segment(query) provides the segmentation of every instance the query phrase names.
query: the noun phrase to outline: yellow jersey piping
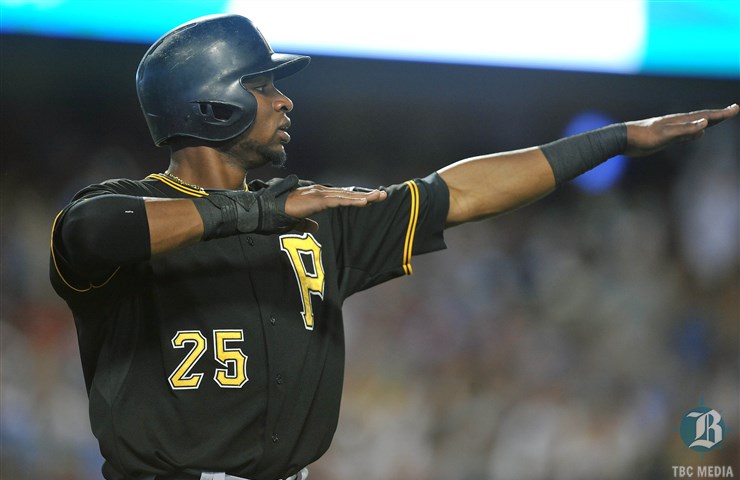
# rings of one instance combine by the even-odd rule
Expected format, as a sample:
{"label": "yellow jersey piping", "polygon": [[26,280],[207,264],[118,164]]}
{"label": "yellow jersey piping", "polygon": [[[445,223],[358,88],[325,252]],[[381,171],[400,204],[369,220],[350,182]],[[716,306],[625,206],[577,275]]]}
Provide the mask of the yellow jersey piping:
{"label": "yellow jersey piping", "polygon": [[414,240],[417,224],[419,212],[419,193],[417,184],[413,181],[404,182],[409,188],[411,204],[410,207],[410,216],[404,244],[403,261],[403,267],[405,275],[411,275],[413,272],[411,265],[411,260]]}

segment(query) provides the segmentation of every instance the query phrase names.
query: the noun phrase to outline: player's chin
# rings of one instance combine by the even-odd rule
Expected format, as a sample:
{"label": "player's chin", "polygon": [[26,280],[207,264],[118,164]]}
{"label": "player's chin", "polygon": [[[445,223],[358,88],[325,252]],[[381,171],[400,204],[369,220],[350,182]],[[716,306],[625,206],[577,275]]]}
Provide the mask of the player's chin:
{"label": "player's chin", "polygon": [[283,168],[286,166],[287,162],[287,156],[284,151],[283,154],[272,158],[271,165],[274,167]]}
{"label": "player's chin", "polygon": [[265,161],[266,165],[268,163],[274,167],[284,167],[287,162],[287,155],[285,149],[282,144],[279,144],[268,147],[261,148],[260,151],[261,155]]}

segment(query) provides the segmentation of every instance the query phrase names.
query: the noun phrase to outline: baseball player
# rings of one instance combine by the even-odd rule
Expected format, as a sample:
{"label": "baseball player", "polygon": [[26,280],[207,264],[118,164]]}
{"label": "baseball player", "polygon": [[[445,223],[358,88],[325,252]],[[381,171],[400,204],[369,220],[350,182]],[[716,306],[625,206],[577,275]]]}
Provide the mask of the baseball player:
{"label": "baseball player", "polygon": [[198,18],[168,32],[148,49],[138,68],[136,82],[140,103],[155,144],[172,150],[169,167],[142,180],[110,180],[82,189],[53,220],[50,272],[51,283],[73,312],[90,406],[91,424],[105,461],[101,471],[107,480],[249,479],[253,480],[306,479],[309,466],[329,448],[337,423],[343,381],[344,353],[342,303],[349,295],[412,271],[411,256],[445,248],[443,232],[447,227],[504,213],[541,197],[560,184],[617,154],[645,155],[676,142],[699,138],[707,127],[738,114],[738,106],[613,125],[538,147],[463,160],[425,177],[377,189],[339,188],[319,185],[290,176],[266,182],[245,180],[248,172],[266,164],[283,165],[293,103],[273,83],[308,66],[309,57],[275,53],[250,20],[233,14]]}

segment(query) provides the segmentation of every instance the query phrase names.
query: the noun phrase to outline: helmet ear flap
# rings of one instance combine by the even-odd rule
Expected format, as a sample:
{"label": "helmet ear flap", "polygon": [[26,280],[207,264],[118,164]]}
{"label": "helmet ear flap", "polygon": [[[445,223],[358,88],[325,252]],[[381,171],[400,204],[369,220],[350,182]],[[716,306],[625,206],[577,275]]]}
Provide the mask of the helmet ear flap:
{"label": "helmet ear flap", "polygon": [[243,110],[239,106],[225,102],[213,101],[193,101],[192,106],[193,111],[204,122],[212,125],[227,126],[234,124],[243,116]]}

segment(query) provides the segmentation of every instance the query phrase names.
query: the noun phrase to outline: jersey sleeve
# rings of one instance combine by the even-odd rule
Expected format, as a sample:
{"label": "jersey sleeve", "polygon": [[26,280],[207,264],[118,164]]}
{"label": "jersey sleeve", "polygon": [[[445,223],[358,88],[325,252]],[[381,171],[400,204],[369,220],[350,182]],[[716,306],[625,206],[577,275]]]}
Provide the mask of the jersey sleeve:
{"label": "jersey sleeve", "polygon": [[[111,181],[102,184],[89,186],[77,193],[70,203],[59,212],[53,222],[50,241],[50,280],[56,291],[62,294],[83,293],[105,286],[116,274],[120,265],[100,260],[91,252],[82,252],[77,248],[77,255],[71,255],[70,250],[74,251],[76,245],[69,245],[70,241],[77,244],[74,239],[87,236],[86,232],[81,230],[86,222],[94,223],[95,228],[108,225],[117,229],[126,234],[112,236],[107,245],[100,246],[101,251],[131,248],[130,240],[134,236],[148,239],[148,226],[144,212],[143,196],[137,196],[135,191],[128,191],[125,181]],[[129,211],[137,210],[138,215],[120,215],[113,219],[107,218],[108,209],[100,208],[100,202],[96,203],[96,208],[86,208],[86,215],[79,215],[79,206],[104,196],[108,199],[120,199],[128,206]],[[96,220],[95,215],[103,216]],[[64,228],[76,230],[72,232]],[[86,218],[80,221],[81,216]],[[148,244],[142,246],[148,248]]]}
{"label": "jersey sleeve", "polygon": [[446,249],[443,233],[449,208],[449,193],[446,185],[439,175],[435,173],[424,178],[420,178],[383,188],[388,194],[387,200],[361,208],[349,208],[339,209],[335,218],[340,238],[337,254],[337,262],[339,273],[339,287],[344,297],[397,277],[412,274],[411,256]]}

